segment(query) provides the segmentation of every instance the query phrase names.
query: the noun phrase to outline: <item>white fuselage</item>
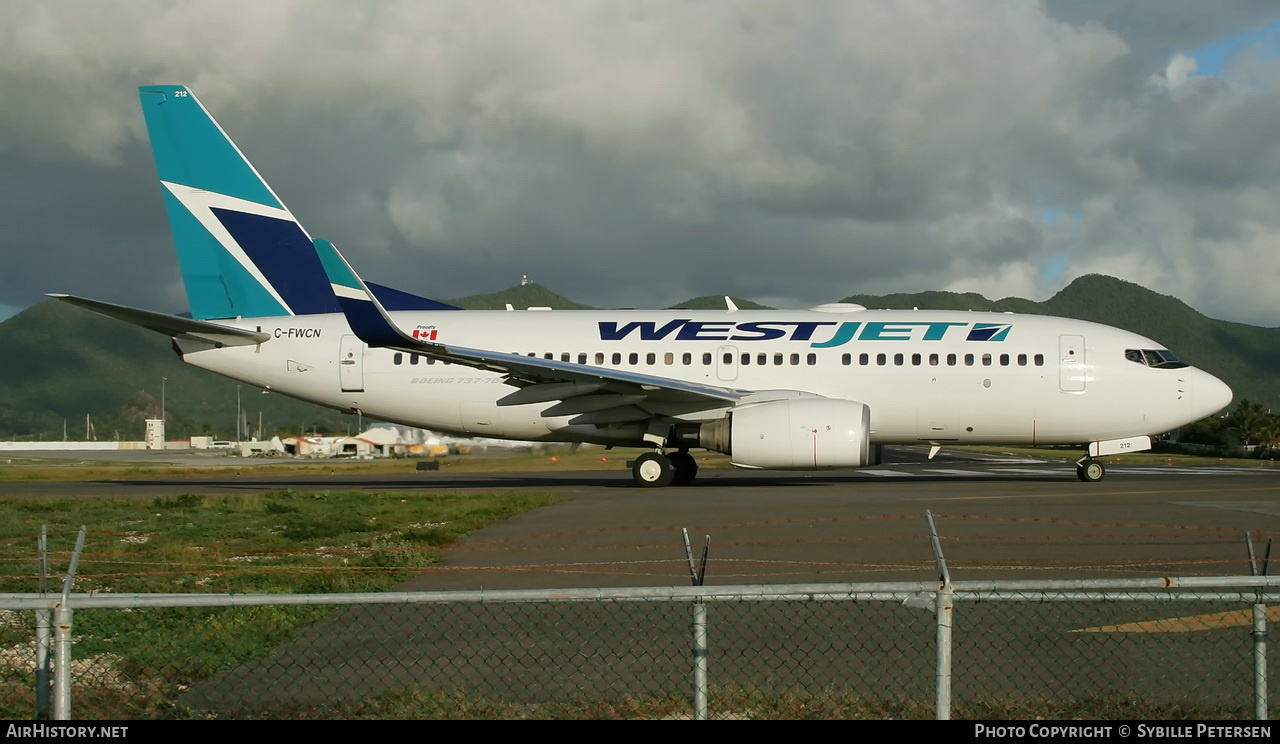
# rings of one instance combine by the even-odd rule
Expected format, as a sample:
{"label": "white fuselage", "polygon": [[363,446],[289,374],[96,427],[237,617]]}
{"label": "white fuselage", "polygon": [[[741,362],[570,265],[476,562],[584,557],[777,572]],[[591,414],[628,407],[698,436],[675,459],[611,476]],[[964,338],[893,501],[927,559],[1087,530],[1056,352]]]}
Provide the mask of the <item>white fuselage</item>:
{"label": "white fuselage", "polygon": [[[870,440],[875,443],[962,443],[1069,444],[1160,434],[1216,412],[1230,403],[1231,391],[1215,377],[1193,367],[1160,369],[1126,359],[1126,351],[1164,349],[1151,339],[1100,324],[1046,316],[946,311],[879,311],[838,308],[821,311],[460,311],[393,313],[401,328],[415,329],[440,344],[509,352],[755,392],[751,400],[767,399],[772,390],[865,402],[871,410]],[[525,440],[642,444],[630,430],[569,423],[573,416],[543,416],[552,403],[501,406],[498,400],[516,390],[498,374],[382,348],[369,348],[355,337],[342,315],[309,315],[224,322],[269,333],[272,339],[259,345],[216,349],[196,342],[179,342],[187,362],[275,392],[380,419],[450,433]],[[720,408],[669,413],[687,421],[721,418],[728,404]]]}

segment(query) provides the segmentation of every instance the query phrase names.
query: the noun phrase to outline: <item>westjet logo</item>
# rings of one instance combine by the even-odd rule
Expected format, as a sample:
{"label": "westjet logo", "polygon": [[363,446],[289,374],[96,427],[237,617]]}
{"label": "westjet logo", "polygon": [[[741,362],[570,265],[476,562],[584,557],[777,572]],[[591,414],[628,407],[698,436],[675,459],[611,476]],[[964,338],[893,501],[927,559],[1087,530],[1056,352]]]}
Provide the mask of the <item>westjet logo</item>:
{"label": "westjet logo", "polygon": [[829,348],[843,345],[853,341],[937,341],[963,334],[966,341],[996,342],[1005,341],[1012,327],[1010,323],[908,322],[766,321],[735,323],[720,321],[696,321],[689,319],[674,319],[661,325],[651,321],[634,321],[623,324],[603,321],[598,323],[601,341],[618,341],[633,337],[645,341],[673,340],[680,341],[727,341],[742,342],[776,340],[807,341],[812,348]]}

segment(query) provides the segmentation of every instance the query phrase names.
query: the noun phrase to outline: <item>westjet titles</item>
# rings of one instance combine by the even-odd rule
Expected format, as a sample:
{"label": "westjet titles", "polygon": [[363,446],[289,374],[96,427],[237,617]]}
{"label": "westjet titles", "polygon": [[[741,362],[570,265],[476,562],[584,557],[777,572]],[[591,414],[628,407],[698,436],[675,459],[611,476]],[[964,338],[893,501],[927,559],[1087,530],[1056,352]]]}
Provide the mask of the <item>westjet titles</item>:
{"label": "westjet titles", "polygon": [[[598,322],[601,341],[619,341],[635,335],[642,341],[674,340],[679,341],[763,341],[783,339],[790,341],[808,341],[812,348],[829,348],[855,341],[941,341],[964,332],[966,341],[1005,341],[1013,324],[1000,323],[933,322],[929,321],[911,322],[764,321],[737,323],[718,321],[695,321],[691,319],[674,319],[660,326],[653,321],[635,321],[622,324],[609,321]],[[827,336],[831,326],[835,326],[833,335]],[[961,327],[968,331],[955,331]]]}

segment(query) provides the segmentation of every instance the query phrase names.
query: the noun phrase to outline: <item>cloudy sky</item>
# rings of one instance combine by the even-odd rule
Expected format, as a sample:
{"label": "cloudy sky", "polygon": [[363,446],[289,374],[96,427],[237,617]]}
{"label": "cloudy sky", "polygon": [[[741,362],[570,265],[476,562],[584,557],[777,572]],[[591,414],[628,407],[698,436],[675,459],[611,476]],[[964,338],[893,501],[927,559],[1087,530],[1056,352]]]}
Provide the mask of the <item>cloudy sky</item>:
{"label": "cloudy sky", "polygon": [[451,0],[4,1],[0,18],[0,318],[59,290],[173,313],[187,309],[135,92],[139,84],[187,83],[314,236],[332,239],[364,277],[443,299],[511,287],[524,275],[578,301],[606,307],[660,307],[703,294],[732,294],[783,307],[804,307],[853,294],[942,289],[1044,300],[1080,274],[1104,272],[1180,298],[1210,316],[1272,327],[1280,324],[1280,7],[1274,0],[859,1],[840,2],[619,0],[524,2]]}

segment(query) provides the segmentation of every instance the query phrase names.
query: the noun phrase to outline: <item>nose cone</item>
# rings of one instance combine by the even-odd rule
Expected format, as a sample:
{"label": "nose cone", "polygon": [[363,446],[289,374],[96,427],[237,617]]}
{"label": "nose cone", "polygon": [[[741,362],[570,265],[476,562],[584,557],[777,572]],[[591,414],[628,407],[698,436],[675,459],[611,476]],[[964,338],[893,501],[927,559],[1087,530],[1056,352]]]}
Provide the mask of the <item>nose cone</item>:
{"label": "nose cone", "polygon": [[1194,396],[1196,407],[1202,410],[1201,417],[1209,416],[1222,410],[1232,403],[1233,393],[1230,387],[1216,377],[1198,369],[1199,374],[1194,383]]}

